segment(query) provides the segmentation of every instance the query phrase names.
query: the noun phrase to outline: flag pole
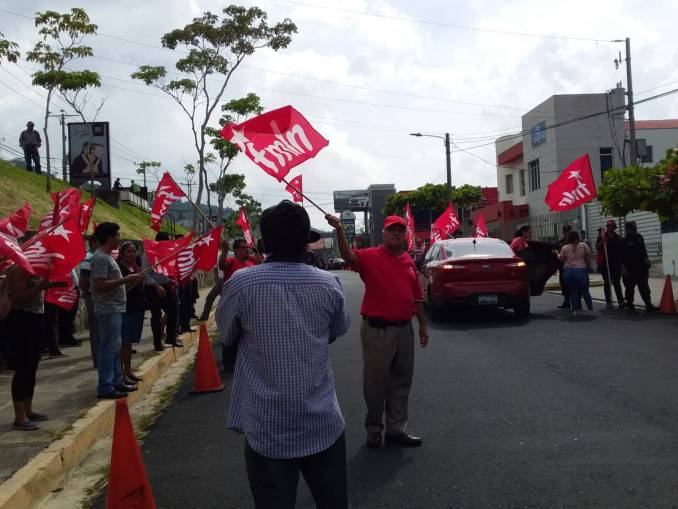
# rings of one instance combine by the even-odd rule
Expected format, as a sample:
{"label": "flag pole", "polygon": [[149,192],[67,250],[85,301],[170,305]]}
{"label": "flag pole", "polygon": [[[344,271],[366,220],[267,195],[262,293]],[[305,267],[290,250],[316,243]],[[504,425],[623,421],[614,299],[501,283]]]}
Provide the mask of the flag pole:
{"label": "flag pole", "polygon": [[[602,235],[603,246],[605,254],[605,258],[607,273],[608,285],[610,288],[610,296],[612,295],[613,285],[612,280],[612,276],[610,271],[610,267],[607,247],[606,232],[604,229]],[[601,227],[602,225],[602,210],[599,199],[595,200],[597,201],[599,212],[599,216],[601,219]],[[618,304],[622,304],[619,301]]]}
{"label": "flag pole", "polygon": [[[185,198],[187,199],[194,209],[196,211],[199,213],[211,228],[214,228],[214,225],[210,218],[204,213],[188,195],[184,194]],[[167,172],[172,180],[174,184],[178,186],[169,172]],[[210,189],[207,189],[208,194]],[[211,209],[210,212],[211,214]]]}
{"label": "flag pole", "polygon": [[324,210],[317,204],[301,191],[284,178],[280,179],[296,192],[297,192],[321,212],[326,216],[329,214]]}

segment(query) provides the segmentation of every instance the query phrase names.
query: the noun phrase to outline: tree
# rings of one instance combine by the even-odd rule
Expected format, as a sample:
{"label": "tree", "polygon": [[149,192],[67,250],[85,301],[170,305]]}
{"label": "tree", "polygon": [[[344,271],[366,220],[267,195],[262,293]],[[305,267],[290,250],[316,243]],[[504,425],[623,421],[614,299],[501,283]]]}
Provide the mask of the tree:
{"label": "tree", "polygon": [[3,39],[4,36],[2,32],[0,32],[0,65],[3,59],[4,59],[15,64],[20,56],[20,52],[18,50],[18,45],[14,42],[7,40]]}
{"label": "tree", "polygon": [[45,140],[47,172],[46,189],[50,191],[51,162],[48,126],[52,96],[56,89],[79,114],[84,121],[83,109],[87,101],[80,93],[88,87],[100,85],[99,75],[91,71],[65,71],[65,66],[75,59],[93,56],[92,48],[82,43],[87,36],[96,34],[97,25],[91,23],[84,9],[72,8],[70,12],[63,14],[53,11],[37,12],[35,19],[35,26],[40,27],[39,34],[43,37],[26,56],[27,60],[40,64],[44,69],[33,74],[33,85],[40,86],[46,89],[47,94],[43,132]]}
{"label": "tree", "polygon": [[[167,33],[161,39],[162,46],[173,50],[181,47],[187,49],[187,54],[176,61],[175,66],[180,78],[165,81],[168,73],[164,66],[143,65],[131,77],[160,90],[173,99],[189,119],[195,148],[198,158],[198,190],[196,202],[201,203],[203,188],[207,186],[207,174],[205,166],[205,152],[207,140],[207,126],[216,107],[220,102],[232,75],[243,61],[257,50],[266,47],[276,51],[287,47],[291,41],[291,34],[296,32],[296,26],[289,18],[270,27],[267,21],[267,14],[258,7],[244,7],[232,5],[222,10],[223,17],[208,11],[185,26]],[[194,215],[194,226],[197,222],[197,215]]]}
{"label": "tree", "polygon": [[[233,194],[229,187],[231,180],[224,178],[232,162],[239,152],[237,146],[226,140],[220,135],[220,129],[208,127],[205,132],[211,137],[210,143],[218,155],[218,173],[216,182],[209,185],[209,190],[217,194],[218,209],[217,216],[217,223],[221,223],[223,219],[223,205],[227,194]],[[249,93],[247,96],[227,102],[221,108],[226,114],[219,119],[220,128],[229,123],[239,123],[242,117],[253,114],[260,114],[263,110],[260,104],[260,99],[255,93]],[[243,189],[244,187],[244,175],[243,177]]]}
{"label": "tree", "polygon": [[143,161],[139,163],[134,163],[137,167],[137,174],[143,175],[143,186],[147,189],[147,174],[149,169],[151,169],[152,175],[156,180],[160,180],[159,176],[155,169],[160,168],[162,163],[154,161]]}
{"label": "tree", "polygon": [[227,196],[231,195],[236,198],[239,198],[245,187],[245,176],[241,174],[222,174],[216,182],[209,185],[211,192],[215,192],[218,197],[217,223],[220,224],[224,221],[224,202]]}
{"label": "tree", "polygon": [[[386,201],[385,212],[389,214],[403,214],[408,201],[413,210],[431,210],[433,215],[437,215],[443,212],[448,206],[448,188],[446,184],[432,184],[428,183],[413,191],[405,193],[397,193],[389,196]],[[482,194],[479,186],[474,186],[466,184],[458,188],[453,187],[452,192],[452,199],[455,206],[464,209],[470,208],[478,205],[482,200]]]}
{"label": "tree", "polygon": [[624,216],[631,212],[639,210],[657,213],[662,220],[668,220],[678,217],[678,148],[668,149],[665,158],[656,165],[652,167],[629,166],[621,169],[610,169],[605,172],[602,183],[597,192],[604,213],[615,216]]}

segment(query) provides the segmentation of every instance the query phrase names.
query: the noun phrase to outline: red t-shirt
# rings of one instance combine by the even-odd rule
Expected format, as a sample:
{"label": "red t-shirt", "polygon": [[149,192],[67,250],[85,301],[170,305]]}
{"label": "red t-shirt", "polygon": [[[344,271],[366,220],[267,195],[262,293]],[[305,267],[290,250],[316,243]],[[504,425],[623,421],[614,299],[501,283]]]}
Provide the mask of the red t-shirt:
{"label": "red t-shirt", "polygon": [[411,257],[405,252],[398,256],[391,255],[385,248],[381,247],[369,248],[354,251],[358,261],[350,267],[359,273],[365,284],[365,293],[361,308],[361,315],[392,321],[406,321],[416,314],[415,301],[423,301],[423,293],[418,277],[415,265]]}
{"label": "red t-shirt", "polygon": [[223,266],[224,276],[224,282],[228,281],[235,271],[244,268],[250,267],[256,265],[249,258],[243,262],[240,261],[234,257],[228,257],[225,261]]}

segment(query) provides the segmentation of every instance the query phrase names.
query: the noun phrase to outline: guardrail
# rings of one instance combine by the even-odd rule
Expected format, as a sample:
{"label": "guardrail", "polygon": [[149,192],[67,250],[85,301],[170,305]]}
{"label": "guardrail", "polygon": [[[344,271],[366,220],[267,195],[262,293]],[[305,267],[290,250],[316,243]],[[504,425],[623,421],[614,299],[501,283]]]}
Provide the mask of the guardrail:
{"label": "guardrail", "polygon": [[148,212],[150,209],[148,201],[142,198],[136,194],[130,191],[126,190],[119,191],[120,195],[120,201],[123,201],[129,203],[134,206]]}

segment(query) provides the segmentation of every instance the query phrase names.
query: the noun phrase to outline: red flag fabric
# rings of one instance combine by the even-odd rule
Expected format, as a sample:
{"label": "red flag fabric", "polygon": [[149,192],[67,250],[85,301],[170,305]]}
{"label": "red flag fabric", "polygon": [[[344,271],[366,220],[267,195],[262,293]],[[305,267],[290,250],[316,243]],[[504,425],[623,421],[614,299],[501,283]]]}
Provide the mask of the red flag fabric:
{"label": "red flag fabric", "polygon": [[476,226],[474,236],[477,237],[488,237],[488,232],[486,227],[486,223],[484,217],[482,213],[479,213],[476,220]]}
{"label": "red flag fabric", "polygon": [[170,205],[179,199],[186,196],[182,189],[176,183],[168,172],[165,172],[159,183],[155,193],[151,213],[151,230],[160,231],[162,221]]}
{"label": "red flag fabric", "polygon": [[51,197],[55,204],[54,209],[52,225],[55,225],[69,218],[75,219],[78,223],[80,222],[81,208],[81,199],[82,191],[74,188],[69,188],[56,193],[52,193]]}
{"label": "red flag fabric", "polygon": [[23,236],[27,228],[31,212],[31,206],[27,201],[22,208],[13,213],[8,217],[0,220],[0,258],[4,258],[0,263],[0,270],[2,270],[12,263],[16,263],[30,273],[34,274],[33,269],[19,245],[18,238]]}
{"label": "red flag fabric", "polygon": [[303,197],[302,192],[303,194],[302,181],[302,175],[298,175],[298,176],[291,180],[285,189],[288,192],[292,195],[294,202],[299,202],[303,203]]}
{"label": "red flag fabric", "polygon": [[407,202],[405,210],[405,220],[407,223],[405,238],[407,245],[407,251],[411,251],[414,246],[415,228],[414,219],[411,210],[409,202]]}
{"label": "red flag fabric", "polygon": [[71,217],[35,243],[26,248],[25,255],[33,268],[36,274],[51,281],[58,281],[70,274],[71,270],[77,266],[86,254],[85,244],[77,221]]}
{"label": "red flag fabric", "polygon": [[52,226],[53,222],[54,215],[54,211],[53,210],[49,212],[41,219],[41,221],[38,229],[38,233],[46,230],[50,227]]}
{"label": "red flag fabric", "polygon": [[96,201],[96,197],[94,197],[82,204],[81,210],[80,221],[80,231],[84,236],[87,232],[91,216],[92,216],[94,208]]}
{"label": "red flag fabric", "polygon": [[448,238],[448,236],[454,233],[459,227],[461,223],[456,213],[454,206],[450,203],[445,211],[436,219],[431,228],[431,241],[433,242]]}
{"label": "red flag fabric", "polygon": [[30,203],[25,202],[24,206],[10,215],[9,217],[0,220],[0,232],[10,236],[16,239],[23,236],[27,230],[28,224],[32,210]]}
{"label": "red flag fabric", "polygon": [[157,272],[176,280],[180,277],[177,266],[177,255],[187,246],[192,242],[192,234],[189,236],[174,240],[158,241],[147,239],[143,239],[144,251],[147,257],[149,264],[153,266],[159,263],[154,269]]}
{"label": "red flag fabric", "polygon": [[180,283],[187,283],[195,271],[199,270],[208,271],[214,268],[217,262],[219,243],[223,227],[220,226],[215,228],[189,245],[177,255],[177,265]]}
{"label": "red flag fabric", "polygon": [[561,174],[555,181],[549,184],[545,200],[551,211],[564,211],[572,209],[590,201],[597,196],[589,155],[585,154],[571,163]]}
{"label": "red flag fabric", "polygon": [[77,291],[73,283],[72,277],[70,276],[63,278],[60,280],[66,283],[67,287],[51,287],[46,290],[45,295],[45,301],[60,307],[66,310],[71,310],[75,305],[77,301]]}
{"label": "red flag fabric", "polygon": [[243,231],[243,236],[249,247],[254,247],[256,243],[254,236],[251,230],[250,226],[245,209],[241,207],[239,215],[235,222],[235,223],[239,225]]}
{"label": "red flag fabric", "polygon": [[221,137],[234,144],[265,172],[280,181],[287,175],[292,168],[315,156],[320,150],[330,143],[320,135],[301,114],[291,106],[286,106],[281,108],[267,112],[239,124],[226,124],[221,132]]}

